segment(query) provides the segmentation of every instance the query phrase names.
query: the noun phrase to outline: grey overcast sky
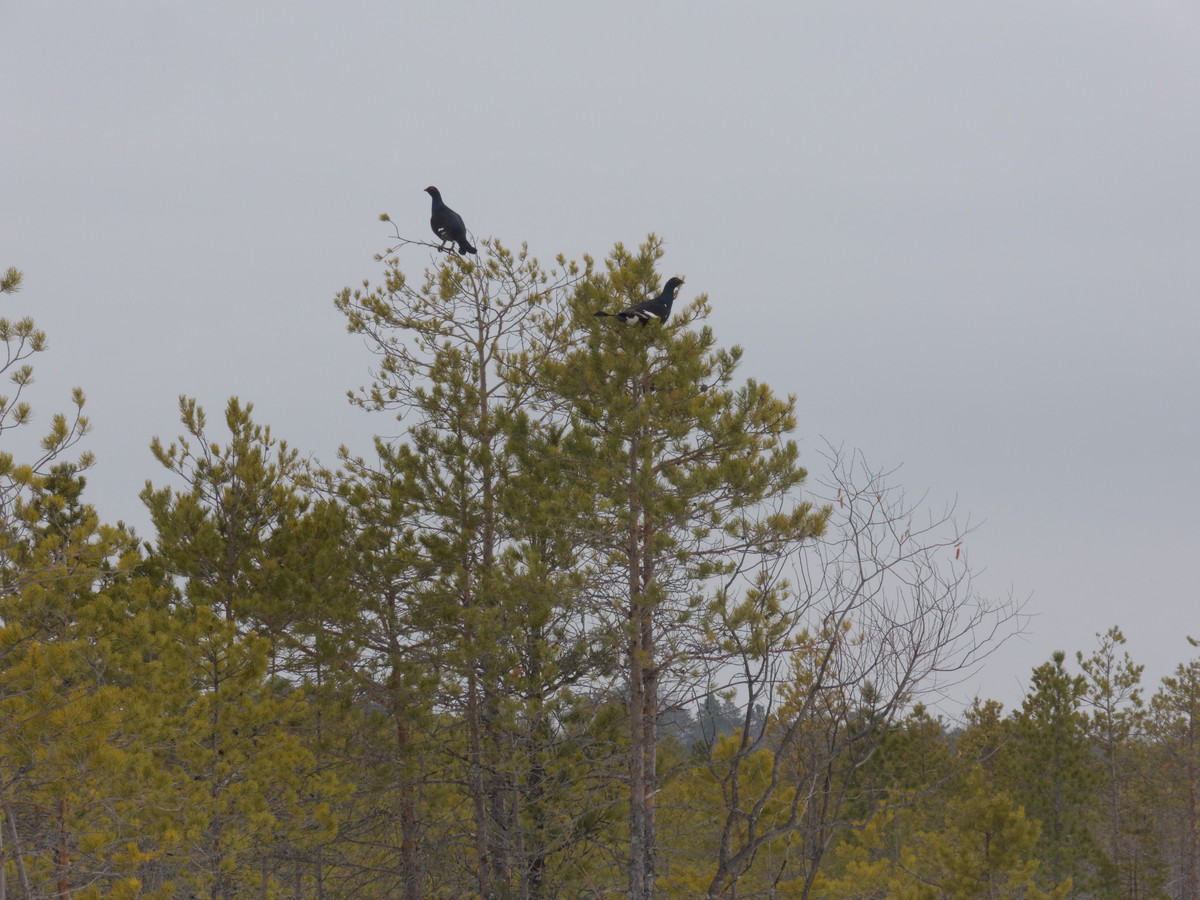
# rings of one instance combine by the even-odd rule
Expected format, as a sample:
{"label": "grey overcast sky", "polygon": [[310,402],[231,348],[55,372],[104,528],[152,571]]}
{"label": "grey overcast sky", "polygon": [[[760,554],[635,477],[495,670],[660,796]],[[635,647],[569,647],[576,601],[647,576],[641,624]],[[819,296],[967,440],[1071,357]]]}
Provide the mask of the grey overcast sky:
{"label": "grey overcast sky", "polygon": [[[82,385],[94,425],[90,498],[107,521],[127,520],[149,537],[138,494],[145,481],[170,483],[147,449],[152,437],[178,435],[177,396],[196,396],[216,425],[229,395],[255,403],[256,418],[299,449],[332,464],[339,443],[366,453],[372,433],[395,433],[395,422],[350,408],[344,394],[365,381],[369,357],[331,305],[338,289],[381,274],[373,255],[387,247],[386,210],[406,236],[427,238],[430,184],[437,184],[477,237],[494,236],[550,262],[556,254],[604,256],[618,240],[634,246],[652,230],[667,240],[663,274],[687,273],[682,300],[707,291],[719,341],[745,348],[743,374],[797,395],[803,457],[816,478],[824,440],[857,449],[937,506],[951,499],[983,527],[969,542],[983,591],[1029,597],[1027,634],[1001,649],[963,690],[1016,705],[1032,668],[1058,650],[1091,652],[1097,633],[1120,624],[1149,685],[1195,654],[1183,636],[1200,634],[1195,566],[1200,557],[1200,354],[1200,6],[1191,1],[597,3],[5,2],[0,7],[0,262],[23,269],[27,284],[0,312],[34,316],[51,338],[32,397],[44,423]],[[404,265],[417,275],[430,259],[416,252]]]}

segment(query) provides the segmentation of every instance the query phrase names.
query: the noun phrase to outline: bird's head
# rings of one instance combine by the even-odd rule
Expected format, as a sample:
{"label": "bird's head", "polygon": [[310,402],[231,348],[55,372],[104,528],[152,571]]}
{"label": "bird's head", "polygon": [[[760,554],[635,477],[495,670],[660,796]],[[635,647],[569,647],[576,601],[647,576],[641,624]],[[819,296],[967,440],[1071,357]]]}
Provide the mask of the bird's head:
{"label": "bird's head", "polygon": [[440,193],[438,189],[434,186],[430,186],[426,188],[425,187],[424,191],[434,197],[439,197]]}
{"label": "bird's head", "polygon": [[669,294],[672,298],[676,295],[679,289],[684,283],[684,277],[673,277],[668,280],[665,286],[664,292]]}

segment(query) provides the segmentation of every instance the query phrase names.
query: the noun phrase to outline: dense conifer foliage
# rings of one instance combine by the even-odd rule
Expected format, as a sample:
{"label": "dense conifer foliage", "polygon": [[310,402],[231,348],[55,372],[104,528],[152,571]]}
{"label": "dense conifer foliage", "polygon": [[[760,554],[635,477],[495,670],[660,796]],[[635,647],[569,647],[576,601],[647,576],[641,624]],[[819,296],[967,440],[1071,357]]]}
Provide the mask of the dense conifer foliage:
{"label": "dense conifer foliage", "polygon": [[[934,715],[932,702],[1019,625],[1019,604],[977,593],[955,510],[929,510],[858,453],[831,445],[801,460],[796,399],[757,381],[740,347],[723,347],[707,321],[711,302],[697,284],[645,327],[616,327],[593,312],[630,309],[666,286],[663,243],[652,235],[634,250],[618,244],[602,261],[542,263],[489,238],[475,255],[431,254],[404,240],[383,258],[380,282],[342,291],[334,302],[369,353],[367,381],[349,397],[381,420],[373,453],[319,464],[256,420],[253,404],[233,397],[214,424],[196,399],[181,397],[177,438],[144,437],[159,465],[141,495],[153,527],[148,537],[105,522],[87,502],[84,393],[31,442],[33,361],[48,340],[29,318],[0,319],[9,387],[0,410],[0,898],[302,898],[817,897],[1160,897],[1197,895],[1200,662],[1185,662],[1156,689],[1144,685],[1116,627],[1073,659],[1061,652],[1033,671],[1019,710],[980,697],[956,719]],[[9,269],[0,286],[14,305],[22,276]]]}

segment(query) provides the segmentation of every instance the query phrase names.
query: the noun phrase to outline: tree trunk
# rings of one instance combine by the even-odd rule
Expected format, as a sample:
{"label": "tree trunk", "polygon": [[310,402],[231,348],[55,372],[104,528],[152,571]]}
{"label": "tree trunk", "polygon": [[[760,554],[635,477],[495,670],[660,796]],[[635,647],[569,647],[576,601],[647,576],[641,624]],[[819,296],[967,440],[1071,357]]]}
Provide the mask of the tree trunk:
{"label": "tree trunk", "polygon": [[491,864],[488,847],[486,789],[483,768],[483,757],[480,724],[480,708],[478,678],[473,670],[468,673],[467,698],[467,709],[469,752],[469,770],[475,822],[475,850],[478,886],[481,900],[492,900]]}
{"label": "tree trunk", "polygon": [[[657,777],[657,739],[658,693],[656,641],[652,609],[647,605],[642,622],[642,637],[641,644],[643,655],[644,703],[643,758],[645,822],[644,840],[645,884],[645,900],[652,900],[655,891],[657,870],[656,813]],[[653,530],[643,514],[642,592],[644,597],[651,587],[654,579],[652,547]]]}
{"label": "tree trunk", "polygon": [[643,715],[642,774],[643,780],[642,799],[644,824],[642,838],[644,844],[642,855],[644,869],[643,882],[643,900],[652,900],[655,891],[656,869],[656,795],[657,787],[656,766],[657,744],[657,682],[655,668],[653,627],[652,618],[647,610],[643,623],[642,650],[645,656],[642,668],[643,687],[642,691]]}
{"label": "tree trunk", "polygon": [[648,900],[649,896],[646,881],[647,860],[645,854],[647,842],[645,758],[645,704],[641,641],[643,632],[639,620],[641,612],[638,606],[631,611],[629,654],[630,652],[630,704],[629,708],[630,738],[629,778],[630,786],[630,900]]}
{"label": "tree trunk", "polygon": [[0,900],[7,900],[6,865],[6,848],[4,842],[3,828],[0,824]]}
{"label": "tree trunk", "polygon": [[1111,706],[1106,711],[1107,731],[1106,737],[1108,754],[1111,847],[1112,863],[1119,879],[1123,864],[1122,853],[1123,848],[1120,833],[1120,785],[1117,766],[1117,738],[1113,732],[1113,722],[1115,711]]}
{"label": "tree trunk", "polygon": [[25,866],[15,820],[10,803],[6,800],[3,807],[4,815],[8,822],[12,849],[24,900],[31,900],[32,894],[29,878]]}
{"label": "tree trunk", "polygon": [[401,859],[404,900],[418,900],[418,880],[416,850],[416,820],[412,784],[405,765],[411,738],[408,721],[401,713],[396,718],[398,756],[401,770],[399,808],[399,816],[401,832]]}
{"label": "tree trunk", "polygon": [[[1198,858],[1198,844],[1200,844],[1200,827],[1198,827],[1197,780],[1196,764],[1193,755],[1189,763],[1187,842],[1186,864],[1187,868],[1187,896],[1193,900],[1200,900],[1200,858]],[[1189,730],[1195,727],[1189,722]]]}
{"label": "tree trunk", "polygon": [[[640,435],[635,432],[630,441],[628,498],[629,508],[628,541],[628,622],[630,755],[629,764],[630,812],[630,849],[629,900],[649,900],[650,894],[646,878],[648,867],[646,855],[647,839],[646,802],[646,742],[645,651],[643,645],[647,612],[641,586],[641,559],[642,543],[640,539],[641,511],[637,493],[637,481],[639,466]],[[634,406],[638,405],[640,397],[635,391]]]}
{"label": "tree trunk", "polygon": [[58,836],[56,848],[56,863],[58,870],[58,876],[56,885],[58,900],[69,900],[72,896],[69,877],[70,854],[67,836],[67,804],[65,796],[59,799],[58,818]]}
{"label": "tree trunk", "polygon": [[[652,532],[639,493],[643,432],[637,429],[630,437],[628,501],[628,555],[630,708],[630,900],[653,900],[656,862],[655,813],[657,734],[657,689],[653,608],[648,595],[653,581]],[[649,388],[649,373],[645,370],[633,389],[633,405],[635,410],[641,405]]]}

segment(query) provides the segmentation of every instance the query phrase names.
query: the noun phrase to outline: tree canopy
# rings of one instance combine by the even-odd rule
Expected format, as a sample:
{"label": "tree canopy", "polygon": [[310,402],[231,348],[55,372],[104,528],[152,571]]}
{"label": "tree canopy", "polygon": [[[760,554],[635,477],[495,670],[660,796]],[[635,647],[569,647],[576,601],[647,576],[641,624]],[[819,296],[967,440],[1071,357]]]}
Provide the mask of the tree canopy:
{"label": "tree canopy", "polygon": [[[178,438],[146,437],[159,466],[141,493],[153,529],[149,539],[105,522],[87,502],[84,393],[34,442],[17,440],[33,423],[33,360],[48,343],[30,318],[0,319],[9,386],[0,417],[0,897],[522,898],[579,897],[1165,897],[1196,890],[1197,663],[1184,663],[1149,699],[1114,627],[1072,672],[1062,652],[1034,670],[1020,710],[980,697],[958,723],[934,716],[928,702],[1016,628],[1017,603],[977,593],[963,548],[972,530],[950,510],[930,510],[857,452],[832,445],[801,462],[796,397],[759,382],[741,349],[719,344],[705,293],[682,294],[667,320],[632,326],[594,315],[658,295],[666,279],[664,243],[653,234],[634,249],[619,244],[602,260],[542,262],[487,238],[476,256],[431,255],[421,275],[408,274],[421,243],[401,240],[381,258],[380,282],[338,292],[334,302],[371,356],[367,380],[349,400],[387,421],[370,457],[345,453],[328,467],[286,444],[236,396],[212,422],[196,398],[180,397]],[[11,268],[0,281],[7,303],[23,283]]]}

